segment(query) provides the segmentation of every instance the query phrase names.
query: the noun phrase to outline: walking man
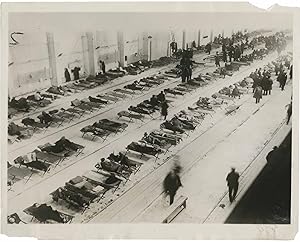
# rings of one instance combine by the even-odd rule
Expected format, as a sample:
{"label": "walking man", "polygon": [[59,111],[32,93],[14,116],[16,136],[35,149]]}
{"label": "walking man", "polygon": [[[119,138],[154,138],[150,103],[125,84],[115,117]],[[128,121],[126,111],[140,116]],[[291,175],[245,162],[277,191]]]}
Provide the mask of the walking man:
{"label": "walking man", "polygon": [[239,175],[235,170],[235,168],[231,168],[231,172],[227,175],[226,179],[228,188],[229,188],[229,198],[231,204],[235,199],[238,189],[239,184],[238,179],[239,181]]}
{"label": "walking man", "polygon": [[165,179],[164,178],[163,186],[165,194],[170,196],[170,205],[172,205],[174,201],[174,197],[175,197],[177,191],[182,185],[179,175],[181,171],[181,166],[177,165],[175,165],[173,169],[169,172]]}

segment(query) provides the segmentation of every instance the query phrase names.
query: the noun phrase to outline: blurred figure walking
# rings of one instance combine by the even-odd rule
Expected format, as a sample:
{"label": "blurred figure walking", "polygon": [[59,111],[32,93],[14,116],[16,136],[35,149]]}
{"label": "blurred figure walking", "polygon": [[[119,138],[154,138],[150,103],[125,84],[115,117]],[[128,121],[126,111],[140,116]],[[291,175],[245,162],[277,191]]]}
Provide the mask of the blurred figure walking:
{"label": "blurred figure walking", "polygon": [[163,183],[164,193],[170,197],[170,205],[172,205],[174,201],[174,197],[175,197],[177,191],[182,185],[179,174],[180,174],[182,169],[180,165],[176,164],[173,168],[167,175],[165,178]]}

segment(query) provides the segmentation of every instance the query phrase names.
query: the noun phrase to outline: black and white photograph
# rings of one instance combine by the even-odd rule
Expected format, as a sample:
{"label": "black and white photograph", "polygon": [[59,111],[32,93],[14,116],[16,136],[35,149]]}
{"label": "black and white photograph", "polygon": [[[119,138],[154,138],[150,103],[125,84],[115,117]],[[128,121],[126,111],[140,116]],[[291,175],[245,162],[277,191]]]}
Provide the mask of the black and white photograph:
{"label": "black and white photograph", "polygon": [[[157,11],[164,4],[157,2],[153,11],[145,5],[146,11],[141,11],[131,3],[120,12],[121,4],[115,3],[103,10],[100,6],[87,11],[56,4],[57,10],[43,8],[43,4],[29,8],[6,9],[2,63],[4,67],[2,90],[5,110],[1,113],[2,187],[2,223],[11,236],[17,229],[43,239],[41,230],[57,226],[67,227],[80,225],[82,230],[88,225],[97,226],[116,224],[121,226],[127,224],[147,227],[147,224],[192,225],[246,225],[290,226],[290,236],[295,235],[298,215],[298,193],[293,191],[297,184],[298,150],[292,127],[298,120],[298,110],[293,106],[298,100],[299,62],[295,69],[295,16],[289,10],[268,12],[260,10],[239,11],[227,9],[219,11],[180,7],[188,4],[171,3]],[[248,238],[268,238],[257,232]]]}

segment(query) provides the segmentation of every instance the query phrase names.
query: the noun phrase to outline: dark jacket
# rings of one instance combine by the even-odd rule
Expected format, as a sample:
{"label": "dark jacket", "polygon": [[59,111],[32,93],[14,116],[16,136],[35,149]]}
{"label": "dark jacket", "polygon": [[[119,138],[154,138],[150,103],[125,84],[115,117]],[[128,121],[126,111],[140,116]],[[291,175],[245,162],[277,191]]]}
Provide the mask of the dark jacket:
{"label": "dark jacket", "polygon": [[182,184],[179,175],[175,173],[172,171],[171,173],[170,171],[164,180],[163,185],[165,193],[176,193],[176,192],[181,185],[182,187]]}
{"label": "dark jacket", "polygon": [[226,179],[228,187],[229,186],[234,186],[238,185],[239,174],[237,172],[233,171],[232,171],[227,175]]}

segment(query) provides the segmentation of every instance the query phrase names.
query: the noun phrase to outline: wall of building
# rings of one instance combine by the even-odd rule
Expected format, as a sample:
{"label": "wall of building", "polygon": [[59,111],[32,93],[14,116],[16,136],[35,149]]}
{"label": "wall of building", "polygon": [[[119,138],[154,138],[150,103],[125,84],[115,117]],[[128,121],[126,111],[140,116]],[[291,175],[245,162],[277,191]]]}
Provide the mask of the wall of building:
{"label": "wall of building", "polygon": [[[9,50],[9,57],[8,78],[10,90],[9,91],[9,95],[12,96],[21,95],[22,93],[26,93],[43,88],[43,87],[50,86],[50,82],[49,65],[47,44],[46,37],[46,33],[42,33],[35,31],[37,32],[27,32],[22,35],[17,35],[13,37],[20,43],[16,45],[10,45]],[[14,41],[9,40],[11,44]]]}
{"label": "wall of building", "polygon": [[100,60],[104,61],[106,66],[106,70],[110,69],[115,68],[119,65],[118,60],[119,62],[119,54],[117,42],[117,33],[114,31],[96,31],[94,39],[95,39],[94,48],[95,46],[95,60],[96,72],[100,72]]}
{"label": "wall of building", "polygon": [[75,32],[63,31],[65,32],[54,32],[54,43],[56,55],[57,75],[58,83],[65,83],[64,71],[67,67],[71,75],[71,81],[74,77],[71,71],[75,67],[80,67],[80,76],[87,76],[88,68],[85,64],[87,61],[87,46],[85,33]]}

